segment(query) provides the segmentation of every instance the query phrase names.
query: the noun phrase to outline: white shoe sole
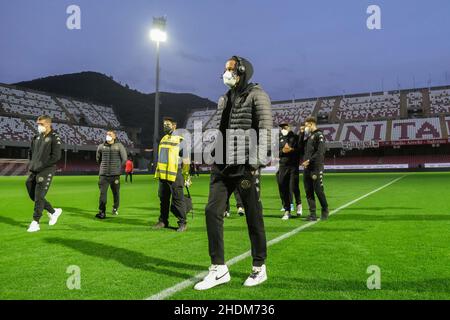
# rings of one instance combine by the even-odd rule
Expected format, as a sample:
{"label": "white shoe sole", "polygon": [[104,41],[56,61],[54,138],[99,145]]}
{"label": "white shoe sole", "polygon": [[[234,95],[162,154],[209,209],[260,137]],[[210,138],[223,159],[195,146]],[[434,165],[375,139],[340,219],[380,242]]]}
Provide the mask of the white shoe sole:
{"label": "white shoe sole", "polygon": [[261,284],[267,280],[267,275],[265,275],[260,281],[256,282],[251,282],[247,283],[247,280],[243,285],[246,287],[253,287]]}
{"label": "white shoe sole", "polygon": [[58,209],[60,208],[56,209],[55,208],[55,213],[53,214],[48,213],[49,219],[49,224],[50,226],[54,226],[57,222],[62,213],[62,209]]}
{"label": "white shoe sole", "polygon": [[194,289],[199,291],[208,290],[219,285],[224,284],[230,282],[231,279],[230,274],[228,271],[227,274],[222,276],[223,277],[218,280],[210,283],[208,283],[208,285],[204,287],[201,285],[204,281],[197,283],[194,287]]}
{"label": "white shoe sole", "polygon": [[33,229],[29,228],[27,230],[28,233],[32,233],[40,231],[40,230],[39,226],[37,229]]}

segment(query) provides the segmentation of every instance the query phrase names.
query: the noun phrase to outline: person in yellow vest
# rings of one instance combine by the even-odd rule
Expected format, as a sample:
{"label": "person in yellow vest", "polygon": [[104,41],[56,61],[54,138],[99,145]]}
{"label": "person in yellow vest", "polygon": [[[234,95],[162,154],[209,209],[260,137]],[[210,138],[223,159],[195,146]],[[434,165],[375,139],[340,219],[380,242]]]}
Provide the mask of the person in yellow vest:
{"label": "person in yellow vest", "polygon": [[169,209],[178,219],[178,232],[186,231],[187,227],[186,222],[186,209],[183,189],[186,181],[190,182],[189,173],[190,166],[189,161],[189,154],[183,154],[184,142],[183,137],[173,134],[176,129],[176,122],[171,118],[166,117],[164,120],[164,130],[165,134],[160,142],[158,150],[158,160],[155,173],[155,178],[159,180],[159,188],[158,193],[160,200],[160,215],[158,223],[154,227],[156,229],[169,228]]}

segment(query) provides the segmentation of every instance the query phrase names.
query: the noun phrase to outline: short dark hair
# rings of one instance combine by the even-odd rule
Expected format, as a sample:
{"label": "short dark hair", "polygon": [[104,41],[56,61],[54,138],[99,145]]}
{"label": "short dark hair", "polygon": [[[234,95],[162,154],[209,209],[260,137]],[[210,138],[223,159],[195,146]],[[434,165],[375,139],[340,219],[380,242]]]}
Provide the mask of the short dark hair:
{"label": "short dark hair", "polygon": [[37,120],[40,121],[42,120],[47,121],[51,123],[52,122],[52,118],[50,116],[46,115],[42,115],[40,116],[39,116]]}
{"label": "short dark hair", "polygon": [[164,116],[163,121],[169,121],[174,124],[177,124],[176,120],[174,118],[170,117],[165,117]]}
{"label": "short dark hair", "polygon": [[105,132],[109,133],[108,132],[114,133],[113,134],[117,135],[115,130],[113,129],[109,129]]}
{"label": "short dark hair", "polygon": [[317,119],[314,117],[308,117],[307,119],[306,117],[305,123],[308,123],[306,122],[317,124]]}

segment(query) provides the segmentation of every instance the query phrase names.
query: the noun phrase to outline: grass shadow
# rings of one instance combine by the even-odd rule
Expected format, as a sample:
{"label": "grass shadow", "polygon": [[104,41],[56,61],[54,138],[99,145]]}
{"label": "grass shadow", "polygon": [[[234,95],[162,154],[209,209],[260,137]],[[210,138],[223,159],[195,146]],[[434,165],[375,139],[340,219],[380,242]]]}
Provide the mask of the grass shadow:
{"label": "grass shadow", "polygon": [[192,274],[173,270],[174,269],[205,271],[205,266],[185,263],[147,256],[139,252],[104,244],[96,243],[91,241],[78,239],[69,239],[53,237],[54,238],[46,238],[45,241],[50,244],[60,245],[79,252],[85,255],[103,259],[104,260],[113,260],[127,267],[144,271],[152,272],[166,276],[169,276],[184,279],[192,277]]}
{"label": "grass shadow", "polygon": [[[28,226],[27,222],[21,222],[8,217],[0,216],[0,223],[1,223],[16,227],[25,228]],[[32,218],[33,217],[30,217],[30,222]]]}

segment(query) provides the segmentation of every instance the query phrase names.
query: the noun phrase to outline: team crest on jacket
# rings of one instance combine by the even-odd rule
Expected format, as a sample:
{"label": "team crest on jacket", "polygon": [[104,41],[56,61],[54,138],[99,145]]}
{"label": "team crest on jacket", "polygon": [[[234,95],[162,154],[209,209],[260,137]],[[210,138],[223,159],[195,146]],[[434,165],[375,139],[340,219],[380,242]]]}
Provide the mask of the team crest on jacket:
{"label": "team crest on jacket", "polygon": [[38,182],[43,182],[44,181],[44,177],[39,177],[38,180]]}
{"label": "team crest on jacket", "polygon": [[312,175],[312,179],[315,180],[317,180],[317,175]]}
{"label": "team crest on jacket", "polygon": [[45,142],[49,142],[50,140],[50,138],[48,136],[46,139],[45,137]]}
{"label": "team crest on jacket", "polygon": [[115,184],[119,184],[119,180],[116,179],[114,182]]}
{"label": "team crest on jacket", "polygon": [[246,180],[242,180],[240,184],[242,189],[249,189],[251,187],[251,183],[250,181],[245,179]]}

